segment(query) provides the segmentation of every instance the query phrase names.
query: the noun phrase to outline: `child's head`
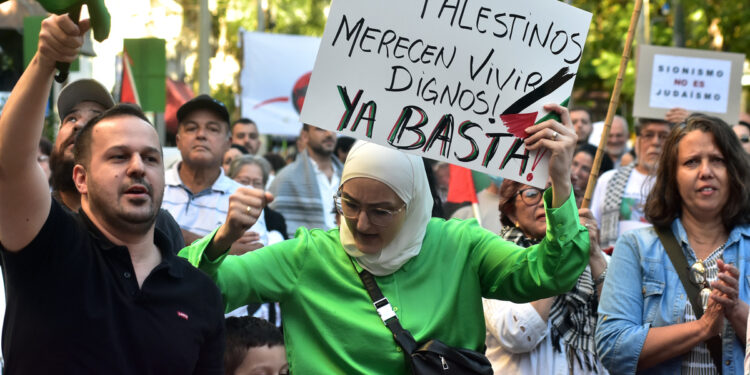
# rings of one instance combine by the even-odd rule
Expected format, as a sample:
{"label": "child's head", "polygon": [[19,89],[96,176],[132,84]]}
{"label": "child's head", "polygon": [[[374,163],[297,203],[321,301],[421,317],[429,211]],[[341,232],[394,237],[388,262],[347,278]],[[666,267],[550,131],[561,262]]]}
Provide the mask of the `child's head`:
{"label": "child's head", "polygon": [[288,367],[282,334],[273,324],[263,319],[247,316],[242,318],[232,317],[226,319],[226,350],[224,355],[225,375],[275,375],[288,374]]}

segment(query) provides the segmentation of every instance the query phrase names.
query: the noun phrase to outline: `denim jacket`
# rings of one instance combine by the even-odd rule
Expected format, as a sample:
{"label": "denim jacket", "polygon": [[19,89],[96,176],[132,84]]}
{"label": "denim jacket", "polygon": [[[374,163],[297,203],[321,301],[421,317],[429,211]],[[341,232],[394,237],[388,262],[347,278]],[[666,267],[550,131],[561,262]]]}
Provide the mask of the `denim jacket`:
{"label": "denim jacket", "polygon": [[[617,241],[603,288],[598,310],[598,322],[595,336],[599,358],[612,374],[635,374],[640,354],[650,327],[661,327],[684,322],[684,310],[688,299],[679,277],[652,226],[624,233]],[[735,264],[740,273],[739,299],[750,303],[750,225],[742,225],[734,228],[729,235],[723,254],[723,261]],[[734,333],[730,324],[726,321],[722,342],[723,374],[741,374],[743,370],[744,345]],[[641,372],[651,374],[678,374],[684,356],[679,356]],[[678,218],[672,224],[672,230],[681,246],[689,264],[695,263],[695,256],[688,249],[688,239],[684,228]]]}

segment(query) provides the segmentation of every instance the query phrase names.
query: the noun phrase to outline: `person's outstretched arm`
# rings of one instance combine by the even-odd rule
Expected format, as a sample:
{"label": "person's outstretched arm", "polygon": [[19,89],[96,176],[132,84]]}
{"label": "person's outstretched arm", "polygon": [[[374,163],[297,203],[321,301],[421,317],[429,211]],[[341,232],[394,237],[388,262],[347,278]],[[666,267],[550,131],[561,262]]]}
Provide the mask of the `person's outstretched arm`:
{"label": "person's outstretched arm", "polygon": [[0,117],[0,241],[7,251],[19,251],[31,242],[41,229],[49,213],[51,201],[47,179],[36,160],[38,144],[42,131],[46,105],[52,83],[56,61],[71,62],[76,58],[83,42],[82,35],[90,27],[87,19],[76,25],[67,15],[53,15],[43,21],[39,39],[38,50],[12,91]]}

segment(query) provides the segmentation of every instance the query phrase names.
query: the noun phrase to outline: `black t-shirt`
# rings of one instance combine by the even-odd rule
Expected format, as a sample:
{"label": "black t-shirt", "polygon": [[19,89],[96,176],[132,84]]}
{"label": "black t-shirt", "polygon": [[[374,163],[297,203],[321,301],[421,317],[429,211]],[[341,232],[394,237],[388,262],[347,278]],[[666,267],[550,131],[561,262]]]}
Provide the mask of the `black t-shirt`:
{"label": "black t-shirt", "polygon": [[53,199],[50,213],[39,234],[26,248],[14,254],[3,249],[6,271],[7,307],[3,333],[3,349],[7,374],[38,374],[53,373],[76,374],[223,374],[224,327],[223,308],[219,290],[207,276],[176,255],[171,243],[160,230],[156,228],[154,242],[160,249],[162,260],[147,277],[139,290],[128,249],[109,242],[84,214],[72,215]]}

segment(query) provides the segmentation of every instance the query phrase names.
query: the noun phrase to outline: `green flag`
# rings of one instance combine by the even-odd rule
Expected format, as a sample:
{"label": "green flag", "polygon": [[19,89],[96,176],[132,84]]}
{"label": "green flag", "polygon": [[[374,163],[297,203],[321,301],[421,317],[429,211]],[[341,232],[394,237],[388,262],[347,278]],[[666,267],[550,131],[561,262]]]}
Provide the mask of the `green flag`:
{"label": "green flag", "polygon": [[132,68],[132,77],[137,89],[137,96],[140,100],[140,106],[145,111],[164,112],[166,99],[166,42],[164,39],[152,38],[143,38],[141,39],[124,39],[124,48],[129,58],[130,68]]}
{"label": "green flag", "polygon": [[[63,14],[67,13],[86,4],[90,16],[91,24],[95,39],[100,42],[104,40],[108,37],[110,30],[110,15],[104,3],[104,0],[37,0],[48,12],[56,14]],[[7,0],[0,0],[1,3]]]}

